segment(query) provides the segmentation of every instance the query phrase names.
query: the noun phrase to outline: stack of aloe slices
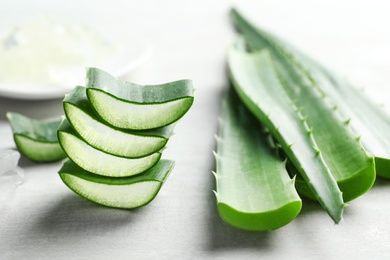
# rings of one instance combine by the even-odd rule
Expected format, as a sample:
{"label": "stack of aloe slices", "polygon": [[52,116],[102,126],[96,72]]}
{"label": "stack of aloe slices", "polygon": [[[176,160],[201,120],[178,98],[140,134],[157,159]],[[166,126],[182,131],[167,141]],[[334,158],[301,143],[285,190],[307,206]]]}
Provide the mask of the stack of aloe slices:
{"label": "stack of aloe slices", "polygon": [[185,80],[159,85],[153,85],[143,86],[122,81],[97,68],[88,68],[87,73],[87,87],[76,87],[72,92],[65,96],[64,105],[65,116],[58,129],[58,141],[68,157],[59,172],[61,178],[66,185],[75,192],[85,198],[99,204],[111,207],[122,208],[134,208],[142,206],[150,202],[155,197],[174,165],[173,161],[161,159],[162,152],[173,130],[176,121],[180,119],[189,109],[193,102],[193,91],[191,81]]}
{"label": "stack of aloe slices", "polygon": [[[373,143],[377,143],[389,134],[381,130],[371,129],[373,125],[390,127],[390,121],[383,111],[377,114],[378,108],[367,100],[354,88],[286,43],[252,25],[234,9],[232,15],[235,26],[242,35],[236,43],[229,49],[228,56],[229,73],[232,84],[241,100],[251,112],[268,130],[282,150],[279,154],[280,163],[287,158],[287,169],[291,178],[295,178],[295,187],[300,195],[317,200],[337,224],[342,218],[345,202],[355,199],[369,190],[374,183],[376,175],[385,176],[389,173],[390,168],[386,166],[389,157],[382,150],[390,150],[386,140],[377,151],[379,156],[374,159],[371,153],[376,154]],[[257,173],[246,167],[229,170],[229,162],[222,160],[217,156],[217,195],[218,207],[221,217],[234,226],[252,230],[259,230],[259,222],[263,221],[263,229],[272,229],[283,226],[274,219],[256,219],[242,227],[241,220],[251,212],[251,216],[274,212],[273,207],[261,208],[260,203],[255,207],[248,208],[241,198],[252,198],[246,201],[251,202],[253,197],[260,196],[261,190],[257,193],[249,188],[244,189],[229,183],[229,179],[242,175],[248,182],[252,180],[251,185],[255,185],[254,178],[267,180],[262,185],[273,197],[282,198],[291,192],[277,188],[276,180],[265,177],[271,175],[280,176],[281,172],[266,165],[267,156],[257,151],[257,158],[247,157],[246,164],[263,165],[264,167],[253,166]],[[237,145],[223,145],[218,137],[217,154],[224,153],[233,154],[238,152]],[[231,190],[229,201],[223,207],[233,209],[228,212],[221,209],[221,197],[229,198],[218,194],[229,186]],[[246,134],[237,129],[224,136],[223,141],[232,138],[245,139]],[[253,151],[253,144],[240,145],[240,151]],[[298,214],[294,211],[287,214],[292,218]],[[227,117],[223,107],[221,118]],[[291,201],[285,200],[285,206],[290,205]],[[219,176],[235,176],[227,178]],[[343,101],[345,96],[349,101]],[[359,119],[359,113],[364,116]],[[261,127],[256,130],[262,132]],[[358,111],[353,109],[358,106]],[[225,128],[225,123],[220,128]]]}

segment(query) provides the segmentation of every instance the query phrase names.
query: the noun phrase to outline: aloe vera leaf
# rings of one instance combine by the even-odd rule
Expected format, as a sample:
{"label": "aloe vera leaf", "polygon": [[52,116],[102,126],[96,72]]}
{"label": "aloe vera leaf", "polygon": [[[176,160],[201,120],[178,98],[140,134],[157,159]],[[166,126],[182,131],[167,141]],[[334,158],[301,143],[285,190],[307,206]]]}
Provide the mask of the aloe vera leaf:
{"label": "aloe vera leaf", "polygon": [[280,160],[269,141],[269,135],[242,103],[233,89],[229,90],[222,104],[222,110],[219,122],[219,128],[217,138],[217,150],[215,154],[217,164],[215,176],[216,180],[216,193],[218,211],[222,219],[229,224],[242,229],[256,231],[277,229],[289,223],[297,216],[301,209],[302,203],[294,187],[294,180],[290,178],[285,168],[285,163]]}
{"label": "aloe vera leaf", "polygon": [[[275,51],[289,59],[299,69],[304,73],[315,87],[325,95],[331,97],[337,105],[335,106],[350,124],[354,131],[360,135],[362,144],[367,151],[375,156],[375,164],[376,172],[380,177],[390,178],[390,116],[374,103],[355,87],[345,80],[330,71],[320,64],[298,50],[286,42],[281,40],[275,36],[254,27],[239,14],[236,10],[232,10],[233,19],[238,30],[245,35],[249,39],[249,45],[252,50],[259,50],[269,46]],[[264,39],[268,37],[268,42]],[[269,41],[273,42],[270,46]]]}
{"label": "aloe vera leaf", "polygon": [[59,171],[59,175],[64,183],[77,194],[95,203],[109,207],[122,208],[135,208],[143,206],[147,204],[153,200],[159,191],[174,166],[174,162],[167,160],[161,160],[153,167],[147,171],[137,176],[116,178],[100,176],[89,172],[81,168],[70,160],[68,158]]}
{"label": "aloe vera leaf", "polygon": [[[334,105],[334,100],[328,98],[327,93],[317,88],[318,83],[309,77],[301,68],[286,50],[282,48],[276,38],[265,32],[256,28],[243,18],[237,11],[233,11],[237,27],[246,37],[251,39],[248,44],[252,50],[268,49],[273,55],[279,76],[283,81],[283,85],[291,99],[295,100],[297,105],[304,108],[302,112],[307,116],[307,122],[313,129],[313,134],[319,148],[323,154],[324,160],[335,178],[343,194],[344,201],[349,201],[363,194],[371,188],[375,180],[375,165],[372,157],[368,155],[362,146],[359,139],[356,134],[351,128],[349,124],[350,120],[343,119]],[[302,179],[297,178],[297,188],[303,187]],[[310,190],[306,188],[303,190]]]}
{"label": "aloe vera leaf", "polygon": [[118,156],[106,153],[91,146],[79,137],[66,119],[64,119],[58,129],[58,139],[61,146],[70,159],[79,166],[88,171],[99,175],[113,177],[125,177],[139,174],[147,170],[156,164],[161,159],[161,151],[146,156],[134,158]]}
{"label": "aloe vera leaf", "polygon": [[269,129],[272,134],[281,145],[286,154],[304,178],[320,203],[337,224],[342,218],[343,209],[345,205],[339,188],[334,178],[326,165],[305,119],[286,94],[272,65],[272,59],[267,51],[263,51],[254,53],[247,53],[244,51],[240,51],[235,48],[230,48],[228,55],[228,63],[232,81],[240,97],[255,116]]}
{"label": "aloe vera leaf", "polygon": [[73,89],[72,92],[65,96],[63,103],[65,114],[69,122],[77,133],[89,144],[95,148],[114,155],[126,157],[140,157],[149,155],[163,148],[166,144],[173,131],[175,123],[164,127],[151,130],[133,131],[129,130],[117,129],[102,122],[98,116],[96,115],[87,98],[86,92],[86,88],[80,86]]}
{"label": "aloe vera leaf", "polygon": [[129,129],[139,130],[156,128],[168,125],[180,119],[190,108],[193,102],[193,93],[192,82],[189,80],[183,80],[157,85],[139,85],[119,80],[107,73],[99,69],[93,68],[89,68],[87,72],[87,95],[93,107],[102,119],[115,127]]}
{"label": "aloe vera leaf", "polygon": [[349,122],[342,119],[337,110],[332,109],[330,100],[316,89],[308,80],[306,76],[299,71],[291,64],[282,57],[275,55],[277,64],[276,66],[283,85],[291,98],[297,101],[297,105],[303,107],[302,113],[307,117],[307,122],[313,129],[313,135],[326,163],[337,182],[343,194],[344,201],[349,201],[363,194],[371,188],[375,180],[375,167],[373,157],[368,155],[362,146],[359,139],[349,126]]}
{"label": "aloe vera leaf", "polygon": [[60,160],[66,157],[66,156],[58,142],[57,135],[56,136],[57,129],[62,119],[46,120],[39,120],[30,118],[15,112],[7,112],[6,115],[11,126],[15,143],[19,151],[25,156],[31,160],[38,162],[47,162]]}
{"label": "aloe vera leaf", "polygon": [[362,92],[346,80],[333,73],[323,66],[294,49],[286,47],[294,57],[296,62],[301,66],[302,71],[306,73],[321,91],[325,91],[330,97],[336,101],[340,113],[351,119],[350,124],[354,130],[361,135],[361,141],[363,145],[369,152],[375,156],[376,172],[379,176],[390,179],[390,116],[382,109],[370,99],[365,96]]}

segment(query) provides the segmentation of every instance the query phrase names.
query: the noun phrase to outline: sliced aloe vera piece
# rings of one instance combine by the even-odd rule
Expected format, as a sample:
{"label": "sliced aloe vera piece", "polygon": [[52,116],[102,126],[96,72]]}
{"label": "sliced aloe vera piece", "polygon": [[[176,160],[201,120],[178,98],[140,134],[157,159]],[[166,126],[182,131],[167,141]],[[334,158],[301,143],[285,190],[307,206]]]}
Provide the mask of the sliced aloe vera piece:
{"label": "sliced aloe vera piece", "polygon": [[337,224],[342,218],[343,209],[345,205],[339,188],[336,182],[324,160],[322,155],[313,137],[312,131],[307,124],[305,119],[287,95],[274,69],[271,56],[267,51],[263,51],[254,53],[248,53],[232,47],[229,51],[228,56],[228,63],[232,81],[240,97],[247,106],[255,115],[270,131],[283,148],[288,157],[304,178],[320,203]]}
{"label": "sliced aloe vera piece", "polygon": [[72,92],[66,95],[63,103],[66,116],[68,120],[76,132],[89,144],[95,148],[114,155],[126,157],[140,157],[149,155],[163,148],[166,144],[173,131],[174,123],[165,127],[150,130],[136,131],[126,130],[114,128],[106,124],[96,115],[87,98],[86,92],[86,88],[82,87],[76,87]]}
{"label": "sliced aloe vera piece", "polygon": [[63,149],[70,159],[85,170],[99,175],[113,177],[124,177],[139,174],[147,170],[156,164],[161,159],[161,152],[156,152],[147,156],[134,158],[117,156],[106,153],[91,146],[79,137],[65,118],[58,128],[58,139]]}
{"label": "sliced aloe vera piece", "polygon": [[277,229],[289,223],[297,216],[301,209],[302,203],[294,186],[294,180],[290,179],[285,167],[285,163],[281,161],[272,145],[270,136],[260,124],[256,118],[249,112],[239,99],[232,88],[223,102],[217,139],[217,151],[215,155],[217,164],[216,174],[216,195],[219,214],[223,220],[233,226],[244,229],[257,231]]}
{"label": "sliced aloe vera piece", "polygon": [[129,129],[139,130],[156,128],[168,125],[180,119],[189,109],[193,102],[193,93],[192,82],[189,80],[182,80],[159,85],[139,85],[119,80],[107,73],[99,69],[93,68],[89,68],[87,72],[87,95],[93,107],[102,119],[115,127]]}
{"label": "sliced aloe vera piece", "polygon": [[175,162],[167,160],[161,160],[152,168],[140,175],[129,177],[116,178],[100,176],[89,172],[81,168],[70,160],[66,160],[59,172],[62,181],[73,191],[86,199],[98,204],[110,207],[121,208],[135,208],[143,206],[147,204],[153,200],[159,191],[162,185],[173,168]]}
{"label": "sliced aloe vera piece", "polygon": [[8,112],[6,115],[11,126],[15,143],[19,151],[28,158],[37,162],[46,162],[59,160],[65,158],[66,156],[58,142],[57,135],[56,135],[58,126],[60,125],[61,119],[49,120],[39,120],[30,118],[15,112]]}

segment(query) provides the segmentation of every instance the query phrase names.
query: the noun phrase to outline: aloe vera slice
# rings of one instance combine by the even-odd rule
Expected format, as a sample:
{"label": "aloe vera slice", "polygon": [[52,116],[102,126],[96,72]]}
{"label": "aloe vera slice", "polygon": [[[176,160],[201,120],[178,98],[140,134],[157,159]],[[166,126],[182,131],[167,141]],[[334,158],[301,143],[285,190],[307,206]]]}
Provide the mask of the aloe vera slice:
{"label": "aloe vera slice", "polygon": [[84,169],[88,171],[99,175],[113,177],[125,177],[139,174],[147,170],[156,164],[161,159],[161,152],[157,152],[143,157],[134,158],[117,156],[106,153],[91,146],[79,137],[65,118],[58,128],[58,139],[60,144],[65,152],[72,161]]}
{"label": "aloe vera slice", "polygon": [[63,104],[66,116],[69,122],[77,133],[89,144],[95,148],[114,155],[126,157],[140,157],[149,155],[163,148],[166,144],[173,131],[174,123],[168,126],[151,130],[133,131],[114,128],[106,124],[96,115],[87,98],[86,92],[86,88],[78,86],[72,92],[65,96]]}
{"label": "aloe vera slice", "polygon": [[157,165],[140,175],[129,177],[116,178],[100,176],[89,172],[81,168],[69,160],[66,160],[59,172],[62,181],[73,191],[86,199],[98,204],[110,207],[121,208],[136,208],[146,205],[154,199],[169,174],[173,168],[175,162],[167,160],[160,160]]}
{"label": "aloe vera slice", "polygon": [[57,135],[56,135],[58,126],[60,125],[61,119],[49,120],[39,120],[30,118],[15,112],[8,112],[6,115],[11,126],[15,143],[19,151],[28,158],[37,162],[46,162],[59,160],[65,158],[66,156],[58,142]]}
{"label": "aloe vera slice", "polygon": [[251,111],[270,131],[283,148],[288,157],[304,178],[320,203],[337,224],[342,218],[343,209],[345,205],[339,188],[336,182],[324,160],[322,155],[313,137],[312,132],[305,119],[287,95],[274,69],[271,56],[267,51],[263,51],[254,53],[247,53],[233,47],[229,49],[228,58],[228,63],[232,81],[240,97]]}
{"label": "aloe vera slice", "polygon": [[219,122],[219,129],[217,138],[217,150],[215,154],[217,165],[215,176],[216,180],[216,192],[218,210],[222,219],[230,225],[243,229],[256,231],[277,229],[289,223],[297,216],[301,209],[302,203],[294,187],[294,180],[290,178],[285,167],[285,162],[281,161],[277,155],[276,150],[271,148],[271,144],[269,136],[256,118],[244,106],[233,89],[230,89],[222,105],[222,110]]}
{"label": "aloe vera slice", "polygon": [[87,95],[93,107],[102,119],[111,125],[120,128],[139,130],[156,128],[168,125],[180,119],[189,109],[193,102],[193,95],[192,82],[189,80],[182,80],[159,85],[139,85],[119,80],[107,73],[99,69],[93,68],[89,68],[87,72]]}
{"label": "aloe vera slice", "polygon": [[[251,50],[262,50],[266,49],[272,54],[275,66],[279,76],[286,91],[291,99],[295,100],[297,106],[303,107],[302,112],[307,118],[308,125],[313,128],[313,134],[318,146],[322,153],[326,163],[336,180],[343,194],[344,201],[349,201],[363,194],[371,188],[375,180],[375,168],[373,158],[369,156],[362,146],[357,135],[351,128],[349,124],[350,120],[343,119],[334,105],[334,100],[329,98],[327,93],[318,89],[318,83],[308,77],[307,73],[298,66],[296,60],[282,48],[279,42],[273,37],[259,29],[256,28],[243,18],[238,12],[233,10],[234,20],[239,31],[243,33],[248,40],[248,45]],[[305,184],[298,177],[297,186],[301,194],[307,194],[308,188],[302,189]]]}

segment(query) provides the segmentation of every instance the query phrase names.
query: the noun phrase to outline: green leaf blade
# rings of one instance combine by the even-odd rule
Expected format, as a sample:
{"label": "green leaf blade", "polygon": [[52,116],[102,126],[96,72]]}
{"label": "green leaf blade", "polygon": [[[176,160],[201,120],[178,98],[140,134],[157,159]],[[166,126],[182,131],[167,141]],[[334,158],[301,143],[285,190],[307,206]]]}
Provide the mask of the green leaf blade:
{"label": "green leaf blade", "polygon": [[304,118],[293,104],[292,100],[286,95],[273,67],[270,55],[266,51],[250,54],[231,48],[228,57],[229,68],[234,85],[241,98],[248,107],[256,116],[271,132],[282,146],[285,152],[301,174],[302,174],[322,206],[325,208],[336,223],[341,221],[344,204],[341,193],[321,154],[318,154],[318,148],[308,126],[303,119]]}
{"label": "green leaf blade", "polygon": [[294,219],[298,214],[301,208],[301,201],[294,187],[294,181],[290,179],[284,165],[277,156],[276,153],[267,142],[267,135],[259,124],[257,119],[251,115],[231,89],[223,103],[217,141],[217,151],[216,156],[217,164],[216,181],[217,185],[216,194],[219,214],[224,221],[235,227],[248,230],[270,230],[280,228]]}

